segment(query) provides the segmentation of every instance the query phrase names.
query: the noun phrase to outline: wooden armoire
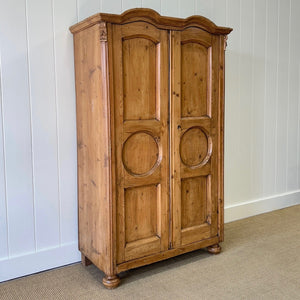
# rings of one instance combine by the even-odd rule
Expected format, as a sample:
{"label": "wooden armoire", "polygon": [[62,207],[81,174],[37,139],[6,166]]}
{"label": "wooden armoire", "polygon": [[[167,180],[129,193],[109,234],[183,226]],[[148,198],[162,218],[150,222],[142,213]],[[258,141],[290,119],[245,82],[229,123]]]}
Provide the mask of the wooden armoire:
{"label": "wooden armoire", "polygon": [[99,13],[71,27],[74,38],[74,45],[77,109],[79,244],[83,264],[93,263],[106,274],[102,281],[107,288],[115,288],[121,282],[117,274],[123,271],[148,264],[201,248],[207,248],[210,253],[220,253],[219,242],[223,241],[223,170],[224,100],[224,54],[227,36],[232,29],[217,26],[204,17],[194,16],[184,19],[161,16],[152,9],[131,9],[120,15]]}

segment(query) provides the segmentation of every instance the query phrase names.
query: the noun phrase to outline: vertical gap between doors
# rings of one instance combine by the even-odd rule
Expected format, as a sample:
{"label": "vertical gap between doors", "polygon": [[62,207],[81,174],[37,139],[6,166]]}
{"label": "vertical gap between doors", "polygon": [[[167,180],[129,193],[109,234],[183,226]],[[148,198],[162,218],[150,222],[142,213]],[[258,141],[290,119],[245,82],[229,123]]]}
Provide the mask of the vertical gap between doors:
{"label": "vertical gap between doors", "polygon": [[171,87],[172,89],[171,82],[171,61],[172,57],[171,48],[171,32],[172,31],[168,30],[168,80],[168,126],[169,138],[168,136],[169,142],[169,147],[168,151],[169,155],[169,203],[169,247],[167,248],[171,249],[172,247],[172,187],[173,183],[172,179],[172,175],[171,154],[171,131],[172,133],[171,124]]}

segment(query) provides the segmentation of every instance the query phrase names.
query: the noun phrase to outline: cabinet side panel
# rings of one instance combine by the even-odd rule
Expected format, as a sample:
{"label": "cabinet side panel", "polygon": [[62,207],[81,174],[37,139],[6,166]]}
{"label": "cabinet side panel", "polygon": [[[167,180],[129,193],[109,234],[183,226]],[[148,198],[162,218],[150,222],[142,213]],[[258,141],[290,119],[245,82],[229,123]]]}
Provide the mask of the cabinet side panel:
{"label": "cabinet side panel", "polygon": [[110,120],[109,113],[107,83],[107,64],[106,59],[107,53],[107,46],[105,41],[100,41],[100,24],[98,24],[74,35],[74,45],[76,84],[76,95],[77,101],[76,105],[77,115],[78,183],[79,235],[79,250],[98,267],[107,274],[111,274],[111,242],[110,203],[110,191],[111,187],[110,170],[111,165],[110,144],[110,129],[109,124]]}
{"label": "cabinet side panel", "polygon": [[218,196],[218,233],[220,238],[220,242],[224,241],[224,123],[225,99],[224,101],[225,95],[225,55],[227,36],[222,36],[222,34],[219,38],[220,47],[219,45],[220,50],[219,55],[219,88],[219,106],[218,110],[219,114],[218,118],[219,122],[219,156],[218,161],[219,161]]}

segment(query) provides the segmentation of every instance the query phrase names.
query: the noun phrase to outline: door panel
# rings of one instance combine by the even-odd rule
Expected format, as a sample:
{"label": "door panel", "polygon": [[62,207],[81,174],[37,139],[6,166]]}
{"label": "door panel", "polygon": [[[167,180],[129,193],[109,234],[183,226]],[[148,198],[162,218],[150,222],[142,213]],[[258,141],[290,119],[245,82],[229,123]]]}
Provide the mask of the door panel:
{"label": "door panel", "polygon": [[209,72],[210,71],[209,67],[211,56],[211,47],[208,48],[194,41],[189,41],[181,45],[181,117],[197,117],[209,115],[208,106],[210,103],[209,95],[211,79]]}
{"label": "door panel", "polygon": [[146,38],[134,37],[123,41],[122,45],[123,61],[123,76],[124,98],[124,120],[155,119],[156,117],[156,68],[152,67],[156,65],[156,43]]}
{"label": "door panel", "polygon": [[186,178],[181,180],[181,228],[183,229],[204,224],[207,220],[207,203],[209,197],[208,192],[210,176],[200,176],[198,177]]}
{"label": "door panel", "polygon": [[113,25],[113,65],[115,118],[117,191],[117,264],[130,260],[163,251],[168,249],[169,233],[169,148],[168,141],[169,137],[168,122],[168,32],[157,28],[145,22],[137,22],[123,25]]}
{"label": "door panel", "polygon": [[171,32],[170,46],[171,50],[171,153],[170,161],[171,165],[171,188],[172,210],[172,234],[173,248],[216,236],[218,228],[217,219],[217,210],[218,200],[217,196],[218,164],[218,82],[218,72],[213,70],[218,70],[218,61],[219,45],[217,37],[197,28],[189,28],[181,32],[177,31]]}

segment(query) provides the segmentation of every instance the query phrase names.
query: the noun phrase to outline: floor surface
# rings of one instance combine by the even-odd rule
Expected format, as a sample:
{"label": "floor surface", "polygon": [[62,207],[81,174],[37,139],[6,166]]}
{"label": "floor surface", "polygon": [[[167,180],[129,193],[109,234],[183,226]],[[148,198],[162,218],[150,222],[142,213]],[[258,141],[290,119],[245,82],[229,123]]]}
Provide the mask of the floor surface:
{"label": "floor surface", "polygon": [[197,251],[161,262],[129,271],[122,274],[121,286],[114,290],[106,290],[101,283],[104,274],[93,266],[84,267],[80,264],[75,264],[10,281],[0,284],[0,299],[93,299],[223,299],[300,299],[300,205],[225,224],[225,241],[222,245],[223,250],[221,254],[214,256],[202,250]]}

